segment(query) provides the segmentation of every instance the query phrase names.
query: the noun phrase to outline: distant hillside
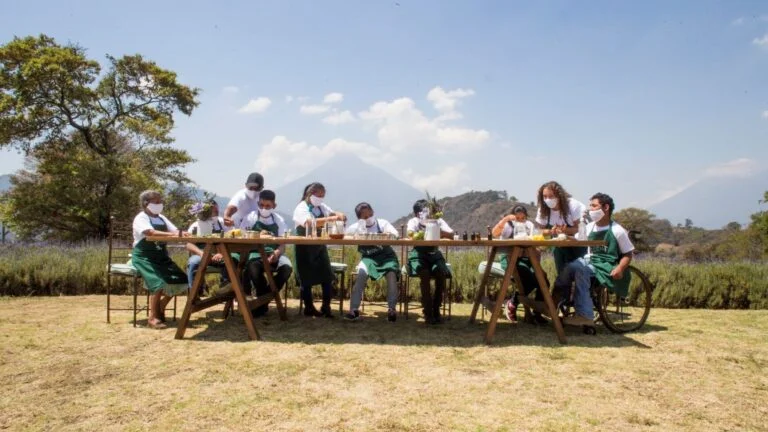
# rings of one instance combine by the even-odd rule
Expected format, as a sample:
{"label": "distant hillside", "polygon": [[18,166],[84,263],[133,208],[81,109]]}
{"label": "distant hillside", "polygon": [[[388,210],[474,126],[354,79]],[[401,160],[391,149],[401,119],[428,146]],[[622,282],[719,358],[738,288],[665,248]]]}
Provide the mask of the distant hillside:
{"label": "distant hillside", "polygon": [[354,221],[354,208],[360,201],[367,201],[372,205],[377,215],[391,221],[409,208],[416,199],[422,197],[424,193],[406,184],[379,168],[364,162],[356,156],[349,154],[339,154],[304,176],[290,183],[275,189],[279,211],[292,216],[296,204],[300,201],[301,193],[306,185],[313,182],[322,182],[327,189],[326,202],[333,209],[346,213]]}
{"label": "distant hillside", "polygon": [[[514,205],[521,204],[527,208],[531,221],[535,216],[536,208],[528,203],[521,203],[509,200],[505,192],[489,190],[484,192],[474,191],[457,196],[442,198],[438,200],[443,207],[444,213],[444,219],[456,232],[479,232],[484,235],[487,233],[487,226],[493,227]],[[395,226],[400,230],[400,225],[405,224],[413,215],[408,214],[394,222]]]}

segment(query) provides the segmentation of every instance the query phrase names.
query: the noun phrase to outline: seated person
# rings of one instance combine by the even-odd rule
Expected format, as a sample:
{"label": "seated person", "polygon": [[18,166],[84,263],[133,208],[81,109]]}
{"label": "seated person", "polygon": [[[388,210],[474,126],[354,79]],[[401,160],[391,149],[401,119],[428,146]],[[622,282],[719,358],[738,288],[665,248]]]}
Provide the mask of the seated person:
{"label": "seated person", "polygon": [[142,211],[135,216],[133,223],[133,246],[131,262],[143,279],[146,288],[151,294],[149,309],[148,326],[157,329],[166,328],[164,312],[167,305],[173,296],[187,291],[188,287],[187,275],[178,267],[168,254],[166,243],[145,240],[147,236],[175,237],[180,236],[188,236],[188,234],[177,229],[166,217],[161,214],[163,210],[163,201],[162,196],[158,191],[146,190],[140,194],[139,199]]}
{"label": "seated person", "polygon": [[[211,234],[218,234],[229,231],[231,228],[226,226],[223,219],[219,214],[218,204],[212,199],[205,202],[199,202],[193,205],[189,212],[198,219],[189,226],[188,231],[191,235],[205,236]],[[187,264],[187,275],[190,289],[200,264],[203,254],[204,244],[187,243],[186,248],[190,255]],[[209,265],[221,268],[221,285],[228,283],[228,276],[223,264],[223,257],[219,252],[211,256]]]}
{"label": "seated person", "polygon": [[[354,321],[360,318],[359,308],[362,300],[364,290],[368,279],[376,281],[384,277],[387,283],[387,302],[388,306],[387,319],[391,322],[396,321],[396,306],[399,291],[398,282],[400,267],[397,255],[391,246],[357,246],[361,256],[361,260],[357,267],[357,274],[350,300],[350,311],[343,318]],[[369,203],[363,202],[356,206],[355,211],[358,221],[346,230],[346,234],[351,235],[358,233],[384,233],[398,236],[398,232],[387,220],[374,218],[374,211]]]}
{"label": "seated person", "polygon": [[[442,254],[436,246],[416,246],[409,252],[408,257],[407,269],[410,276],[416,276],[420,277],[421,298],[425,320],[428,324],[437,324],[441,323],[440,309],[447,278],[452,275]],[[425,222],[431,216],[427,200],[421,200],[414,202],[413,209],[414,217],[407,222],[407,235],[412,238],[416,232],[424,231],[426,227]],[[447,223],[441,217],[436,220],[440,228],[440,238],[453,239],[453,231]],[[433,276],[435,280],[435,287],[434,296],[430,292],[430,280]]]}
{"label": "seated person", "polygon": [[[262,190],[259,197],[258,209],[247,214],[241,224],[241,228],[247,230],[260,231],[262,235],[267,233],[275,237],[283,237],[287,227],[284,219],[274,211],[276,207],[276,194],[270,190]],[[257,249],[248,253],[243,280],[243,285],[246,292],[255,292],[255,298],[271,292],[264,274],[264,259]],[[284,255],[286,245],[265,244],[266,261],[273,273],[277,291],[281,290],[285,285],[293,271],[290,259]],[[254,317],[264,316],[268,311],[268,303],[250,311]]]}
{"label": "seated person", "polygon": [[607,195],[599,192],[591,197],[589,208],[589,215],[592,221],[587,227],[588,240],[592,241],[601,240],[607,242],[606,246],[592,247],[588,248],[587,255],[568,264],[555,282],[555,290],[559,292],[568,292],[571,285],[575,280],[575,290],[573,296],[575,314],[564,318],[563,323],[567,325],[584,326],[594,326],[593,302],[590,294],[591,278],[596,277],[600,284],[617,293],[627,295],[630,279],[630,273],[626,271],[631,261],[634,247],[625,228],[613,221],[612,216],[615,207],[613,199]]}
{"label": "seated person", "polygon": [[[518,229],[523,228],[526,236],[532,236],[535,228],[533,222],[529,221],[527,209],[521,205],[517,205],[512,208],[510,212],[497,223],[493,228],[492,233],[495,238],[508,239],[513,239],[515,235],[515,224],[518,224]],[[539,289],[539,285],[535,275],[534,269],[528,257],[520,257],[517,262],[517,271],[526,296],[536,289],[535,301],[543,301],[542,295]],[[508,301],[506,301],[504,311],[507,318],[511,321],[516,321],[516,311],[518,304],[518,294],[516,285],[512,285],[511,288],[513,293]],[[502,270],[506,271],[508,264],[507,250],[500,250],[501,255],[500,259],[500,263]],[[533,319],[537,322],[542,323],[546,321],[539,312],[534,312]],[[536,249],[531,248],[530,251],[540,257],[540,252]]]}
{"label": "seated person", "polygon": [[[333,284],[336,278],[332,268],[326,245],[295,245],[295,257],[299,283],[301,287],[301,295],[305,305],[304,312],[305,317],[320,317],[333,318],[330,305],[333,289]],[[343,213],[334,211],[325,203],[326,189],[321,183],[315,182],[305,186],[301,200],[294,209],[293,218],[298,236],[305,236],[308,230],[314,225],[316,229],[315,235],[319,235],[321,229],[327,222],[346,221],[346,217]],[[315,308],[311,288],[315,285],[322,285],[322,305],[320,311]]]}

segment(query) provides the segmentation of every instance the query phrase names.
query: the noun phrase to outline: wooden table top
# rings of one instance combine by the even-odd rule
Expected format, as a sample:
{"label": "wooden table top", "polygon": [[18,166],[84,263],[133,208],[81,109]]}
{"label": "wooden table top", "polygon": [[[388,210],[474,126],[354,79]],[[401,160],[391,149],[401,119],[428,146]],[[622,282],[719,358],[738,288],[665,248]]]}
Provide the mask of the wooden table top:
{"label": "wooden table top", "polygon": [[605,246],[605,241],[585,241],[572,239],[560,240],[521,240],[499,239],[489,240],[485,239],[479,240],[453,240],[443,239],[435,241],[404,239],[357,239],[348,237],[343,239],[299,237],[295,236],[285,237],[234,238],[226,236],[222,237],[172,237],[150,236],[145,238],[150,241],[173,243],[185,242],[206,244],[210,243],[219,244],[245,245],[272,244],[317,245],[375,246],[380,245],[417,247],[418,246],[479,247],[574,247]]}

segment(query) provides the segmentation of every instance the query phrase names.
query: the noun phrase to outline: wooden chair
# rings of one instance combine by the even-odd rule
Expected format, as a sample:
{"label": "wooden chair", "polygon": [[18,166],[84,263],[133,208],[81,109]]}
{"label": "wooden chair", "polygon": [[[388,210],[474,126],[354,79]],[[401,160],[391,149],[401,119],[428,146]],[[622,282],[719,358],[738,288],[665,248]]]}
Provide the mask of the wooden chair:
{"label": "wooden chair", "polygon": [[[133,326],[136,327],[138,312],[143,311],[149,314],[149,292],[146,293],[146,303],[139,308],[138,303],[138,294],[143,285],[140,274],[131,263],[133,244],[132,223],[118,221],[111,216],[108,243],[107,287],[107,323],[111,323],[111,311],[133,311]],[[111,299],[114,277],[130,279],[133,301],[133,308],[112,307]],[[176,320],[176,297],[173,299],[173,319]]]}
{"label": "wooden chair", "polygon": [[[410,298],[410,283],[411,279],[418,279],[418,276],[411,276],[408,270],[408,257],[411,247],[401,246],[401,260],[402,264],[401,271],[401,293],[400,312],[405,315],[405,319],[409,319],[409,311],[421,309],[421,306],[409,306]],[[442,304],[442,313],[448,321],[451,319],[453,295],[453,276],[448,276],[447,281],[446,288],[443,293]],[[452,269],[451,265],[448,261],[449,257],[449,249],[446,245],[443,249],[443,254],[448,268]],[[401,231],[403,231],[403,238],[405,238],[405,226],[401,226]],[[454,273],[451,270],[451,275]]]}

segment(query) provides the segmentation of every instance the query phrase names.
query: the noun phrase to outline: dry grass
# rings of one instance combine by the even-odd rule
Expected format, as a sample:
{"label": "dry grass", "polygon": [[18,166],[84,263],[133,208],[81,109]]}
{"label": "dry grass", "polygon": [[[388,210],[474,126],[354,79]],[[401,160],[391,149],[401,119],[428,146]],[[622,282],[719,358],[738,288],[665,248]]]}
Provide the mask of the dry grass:
{"label": "dry grass", "polygon": [[274,310],[257,322],[265,342],[248,342],[239,316],[222,322],[220,310],[193,315],[193,327],[182,342],[173,339],[174,329],[158,331],[130,327],[130,313],[116,313],[111,326],[104,322],[104,296],[47,298],[0,298],[0,429],[23,430],[425,430],[721,430],[765,430],[768,413],[768,345],[768,311],[654,310],[644,332],[622,336],[600,331],[596,337],[569,330],[570,344],[559,345],[550,329],[500,323],[494,347],[482,345],[483,324],[467,325],[468,305],[458,306],[453,321],[436,329],[414,319],[388,324],[376,309],[366,308],[366,319],[359,323],[299,318],[293,305],[287,324],[279,321]]}

